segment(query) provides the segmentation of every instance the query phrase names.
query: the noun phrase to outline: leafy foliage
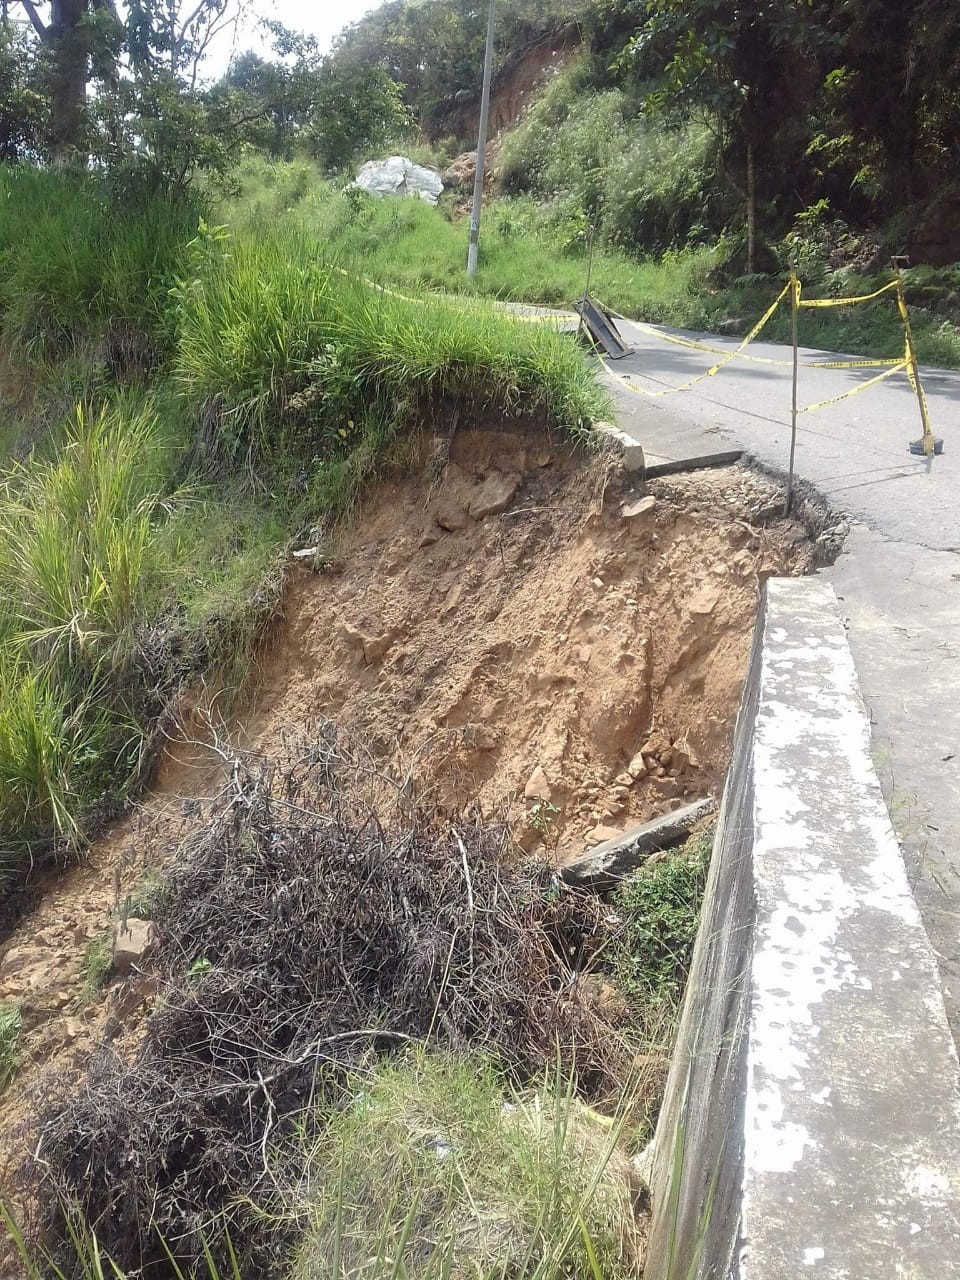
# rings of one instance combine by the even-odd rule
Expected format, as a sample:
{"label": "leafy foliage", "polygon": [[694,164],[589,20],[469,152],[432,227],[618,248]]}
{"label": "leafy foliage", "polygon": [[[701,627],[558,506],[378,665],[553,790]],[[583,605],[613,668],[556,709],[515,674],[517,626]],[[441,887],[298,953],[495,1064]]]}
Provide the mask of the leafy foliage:
{"label": "leafy foliage", "polygon": [[369,63],[351,67],[321,55],[315,40],[290,31],[276,23],[269,23],[277,61],[269,61],[252,52],[244,54],[233,63],[219,89],[238,93],[246,101],[248,113],[255,117],[247,136],[271,156],[289,158],[298,150],[312,156],[327,170],[341,170],[359,154],[367,155],[409,130],[410,113],[403,103],[401,87],[380,67]]}
{"label": "leafy foliage", "polygon": [[627,879],[616,896],[616,907],[623,920],[623,929],[613,954],[612,966],[622,990],[643,1010],[659,1006],[678,1007],[684,988],[697,929],[700,908],[713,841],[713,829],[690,839],[682,849],[656,857]]}
{"label": "leafy foliage", "polygon": [[[478,97],[486,29],[486,6],[467,0],[388,0],[341,33],[336,52],[336,62],[350,69],[372,65],[382,67],[403,90],[405,100],[417,113],[422,125],[429,129],[452,103]],[[590,0],[498,0],[495,31],[495,69],[500,70],[516,52],[575,20],[590,7]]]}

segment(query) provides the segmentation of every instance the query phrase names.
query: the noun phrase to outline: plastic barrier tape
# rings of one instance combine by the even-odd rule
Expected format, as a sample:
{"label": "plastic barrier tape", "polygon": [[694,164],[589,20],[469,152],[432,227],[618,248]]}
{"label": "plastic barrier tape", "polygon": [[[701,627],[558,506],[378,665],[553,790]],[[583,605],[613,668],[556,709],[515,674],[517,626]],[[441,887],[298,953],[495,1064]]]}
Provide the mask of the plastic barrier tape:
{"label": "plastic barrier tape", "polygon": [[[652,392],[646,388],[624,381],[623,385],[632,391],[652,398],[656,398],[686,390],[700,382],[713,376],[741,354],[745,347],[756,338],[768,322],[790,290],[792,286],[789,282],[756,324],[736,348],[729,352],[724,353],[724,357],[704,373],[679,386]],[[601,359],[600,364],[614,377],[608,363]]]}
{"label": "plastic barrier tape", "polygon": [[886,293],[897,289],[899,283],[896,279],[867,295],[829,299],[821,299],[799,300],[798,294],[798,305],[802,308],[825,308],[846,306],[869,302],[881,296]]}
{"label": "plastic barrier tape", "polygon": [[890,377],[902,371],[909,371],[909,362],[905,360],[887,369],[878,375],[857,386],[831,398],[805,406],[799,409],[799,413],[811,412],[832,405],[849,398],[876,385]]}

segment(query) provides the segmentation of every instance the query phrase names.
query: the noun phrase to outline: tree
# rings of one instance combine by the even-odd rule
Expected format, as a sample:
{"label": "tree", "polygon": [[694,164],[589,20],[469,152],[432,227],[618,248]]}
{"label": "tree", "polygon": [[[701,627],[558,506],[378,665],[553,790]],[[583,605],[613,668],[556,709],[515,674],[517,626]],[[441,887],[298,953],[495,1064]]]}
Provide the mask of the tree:
{"label": "tree", "polygon": [[12,163],[19,160],[39,158],[44,153],[47,113],[47,101],[39,58],[38,43],[22,25],[9,23],[0,27],[0,162]]}
{"label": "tree", "polygon": [[367,153],[384,145],[410,128],[410,113],[403,103],[401,87],[378,65],[347,65],[322,55],[315,40],[270,21],[264,24],[272,35],[277,61],[267,61],[254,54],[244,54],[231,65],[220,87],[240,94],[245,102],[250,136],[271,154],[288,156],[298,147],[320,161],[326,169],[341,170],[359,153]]}
{"label": "tree", "polygon": [[809,60],[823,34],[811,15],[811,0],[756,0],[750,5],[731,0],[648,0],[646,21],[629,45],[628,56],[638,76],[649,85],[648,108],[655,111],[702,115],[712,126],[718,138],[720,156],[741,153],[745,183],[734,182],[745,201],[747,231],[747,271],[755,272],[758,159],[763,148],[784,121],[803,110]]}
{"label": "tree", "polygon": [[127,0],[127,39],[132,65],[139,70],[164,71],[193,89],[197,88],[202,64],[215,40],[230,29],[236,30],[249,5],[249,0]]}
{"label": "tree", "polygon": [[16,0],[35,30],[46,52],[49,66],[49,145],[54,158],[61,162],[68,160],[81,148],[86,120],[86,92],[92,66],[96,61],[101,68],[116,58],[122,34],[122,27],[113,0],[50,0],[46,20],[34,0]]}

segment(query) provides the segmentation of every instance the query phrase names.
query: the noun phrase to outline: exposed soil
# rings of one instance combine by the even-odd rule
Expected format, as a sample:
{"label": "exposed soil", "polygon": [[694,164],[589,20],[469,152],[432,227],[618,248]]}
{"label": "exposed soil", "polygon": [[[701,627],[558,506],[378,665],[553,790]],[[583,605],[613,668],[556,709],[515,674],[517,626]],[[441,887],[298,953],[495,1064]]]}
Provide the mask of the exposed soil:
{"label": "exposed soil", "polygon": [[[694,796],[720,792],[763,577],[807,572],[813,565],[814,543],[802,523],[782,517],[782,494],[771,481],[742,467],[698,473],[634,489],[603,461],[587,461],[544,437],[492,431],[462,432],[453,439],[447,460],[381,484],[320,570],[299,563],[291,574],[283,622],[264,661],[259,689],[234,738],[250,750],[271,754],[324,719],[332,719],[421,796],[452,812],[477,804],[485,815],[506,812],[519,843],[564,860],[604,837]],[[91,939],[107,931],[148,868],[174,863],[184,837],[223,782],[222,759],[201,746],[173,748],[150,796],[93,848],[82,866],[42,883],[43,899],[8,940],[0,957],[0,1000],[14,1000],[23,1008],[25,1064],[4,1097],[0,1160],[9,1160],[32,1136],[16,1132],[29,1112],[29,1095],[51,1071],[80,1074],[91,1047],[126,1043],[153,991],[142,978],[115,983],[104,993],[84,993],[83,957]]]}

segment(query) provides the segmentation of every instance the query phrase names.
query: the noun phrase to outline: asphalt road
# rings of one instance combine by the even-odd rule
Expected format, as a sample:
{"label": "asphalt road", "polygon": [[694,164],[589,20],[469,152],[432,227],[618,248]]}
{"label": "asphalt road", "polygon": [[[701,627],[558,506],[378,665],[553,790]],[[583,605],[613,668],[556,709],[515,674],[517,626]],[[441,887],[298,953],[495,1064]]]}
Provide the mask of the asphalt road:
{"label": "asphalt road", "polygon": [[[801,413],[798,419],[797,470],[851,513],[889,534],[943,549],[960,546],[960,509],[956,503],[960,474],[960,374],[924,368],[922,377],[936,434],[945,440],[945,452],[930,464],[907,453],[907,444],[922,435],[917,399],[903,373],[816,412]],[[632,392],[630,398],[680,418],[684,426],[710,432],[725,447],[745,447],[765,461],[785,469],[789,458],[792,358],[790,348],[758,342],[746,349],[750,356],[786,362],[778,366],[737,360],[686,392],[655,399]],[[681,336],[730,352],[738,341],[620,322],[619,328],[637,353],[608,365],[618,382],[658,392],[706,372],[719,359],[716,355],[670,344],[654,334]],[[800,368],[799,405],[816,403],[862,386],[880,371],[873,369],[832,370]],[[845,360],[857,357],[802,348],[801,361]]]}
{"label": "asphalt road", "polygon": [[[927,929],[940,963],[947,1005],[955,1035],[960,1034],[960,374],[925,368],[922,373],[935,433],[944,440],[944,454],[931,460],[910,456],[906,445],[921,435],[918,401],[902,374],[820,411],[800,415],[796,457],[797,472],[850,517],[851,531],[837,564],[823,571],[841,599],[864,699],[872,716],[875,758]],[[741,447],[769,465],[785,470],[790,452],[791,349],[769,343],[749,347],[750,355],[789,362],[782,365],[736,361],[690,390],[653,399],[628,388],[628,383],[658,392],[706,371],[719,357],[666,342],[660,335],[679,333],[620,322],[621,332],[636,353],[608,365],[619,425],[643,444],[646,453],[673,460]],[[800,405],[826,399],[863,384],[878,371],[801,369]],[[707,335],[681,334],[729,351],[737,342]],[[853,358],[804,348],[803,361]]]}

